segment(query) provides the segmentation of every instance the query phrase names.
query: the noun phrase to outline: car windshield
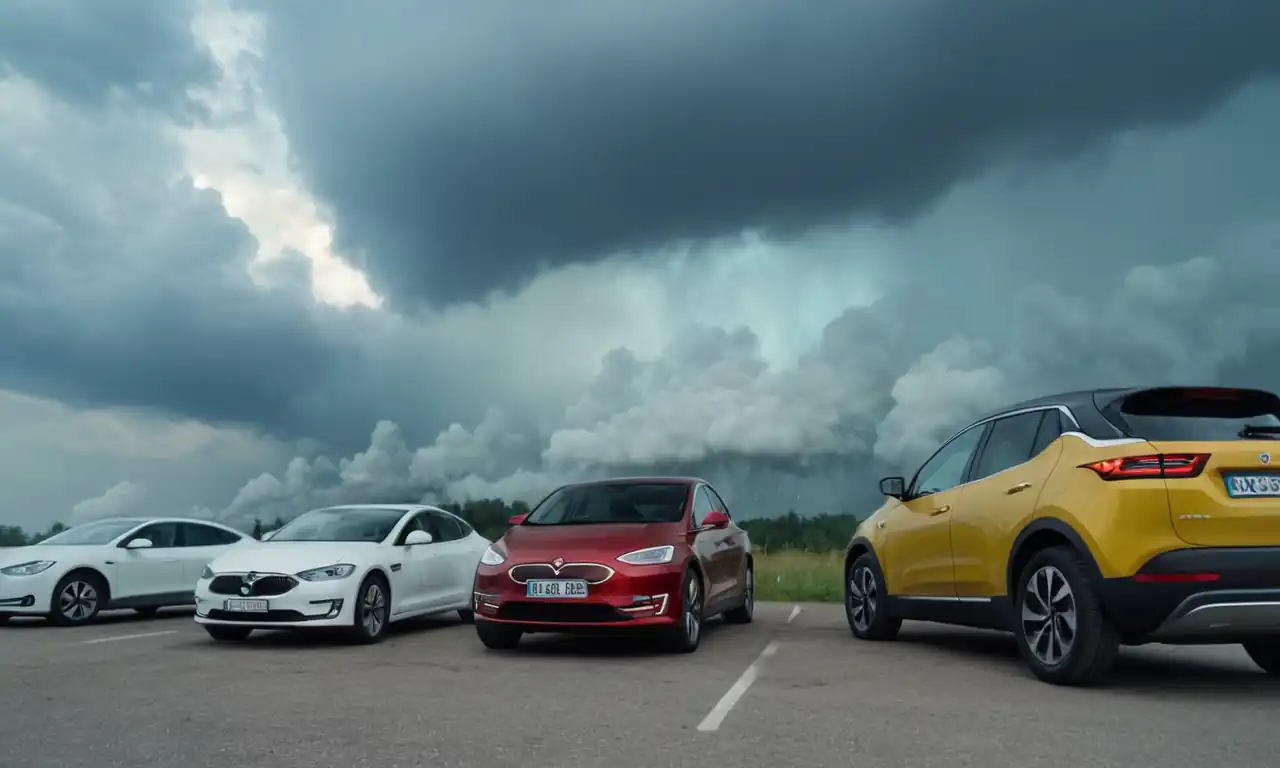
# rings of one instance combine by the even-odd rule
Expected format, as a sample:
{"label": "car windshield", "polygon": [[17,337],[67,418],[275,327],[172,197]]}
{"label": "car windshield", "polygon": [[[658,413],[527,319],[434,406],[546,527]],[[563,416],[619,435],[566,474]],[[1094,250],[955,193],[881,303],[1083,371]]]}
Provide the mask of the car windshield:
{"label": "car windshield", "polygon": [[540,503],[525,520],[525,525],[562,525],[636,523],[676,523],[683,519],[688,486],[677,483],[602,483],[566,487],[559,489]]}
{"label": "car windshield", "polygon": [[316,510],[303,514],[278,530],[271,538],[270,542],[301,541],[328,542],[380,542],[387,538],[399,520],[406,514],[403,510],[378,507],[350,507]]}
{"label": "car windshield", "polygon": [[54,545],[61,546],[72,545],[87,546],[108,544],[120,536],[145,522],[139,519],[121,519],[117,520],[106,520],[93,522],[74,527],[41,541],[38,545]]}

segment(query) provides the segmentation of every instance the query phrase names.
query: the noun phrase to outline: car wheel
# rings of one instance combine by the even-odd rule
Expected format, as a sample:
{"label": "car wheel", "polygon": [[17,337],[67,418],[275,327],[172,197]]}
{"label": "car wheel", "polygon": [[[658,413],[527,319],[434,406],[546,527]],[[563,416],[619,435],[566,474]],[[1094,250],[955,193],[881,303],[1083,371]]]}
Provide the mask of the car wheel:
{"label": "car wheel", "polygon": [[1269,675],[1280,678],[1280,637],[1269,637],[1262,639],[1250,641],[1243,644],[1245,651],[1256,664]]}
{"label": "car wheel", "polygon": [[351,639],[360,644],[374,644],[384,639],[389,622],[390,596],[386,581],[377,574],[370,574],[361,582],[353,614],[353,622],[350,632]]}
{"label": "car wheel", "polygon": [[145,617],[153,617],[158,613],[159,608],[155,606],[136,608],[133,610],[139,615]]}
{"label": "car wheel", "polygon": [[252,628],[235,626],[219,625],[204,625],[205,630],[210,637],[216,641],[221,642],[240,642],[244,641],[249,637],[253,630]]}
{"label": "car wheel", "polygon": [[473,610],[463,609],[457,612],[463,624],[473,624],[475,619]]}
{"label": "car wheel", "polygon": [[10,614],[0,613],[0,625],[6,624],[12,616]]}
{"label": "car wheel", "polygon": [[845,584],[845,604],[847,621],[854,636],[861,640],[884,641],[896,639],[903,620],[892,616],[888,612],[883,578],[875,558],[869,553],[864,553],[855,560],[846,573]]}
{"label": "car wheel", "polygon": [[748,562],[745,577],[745,588],[742,605],[724,613],[726,623],[745,624],[753,622],[754,604],[754,565]]}
{"label": "car wheel", "polygon": [[87,624],[95,619],[103,607],[107,597],[107,589],[101,577],[94,573],[85,571],[73,571],[62,578],[53,590],[52,609],[48,617],[52,623],[62,626],[71,626]]}
{"label": "car wheel", "polygon": [[1017,590],[1015,634],[1021,654],[1033,673],[1043,681],[1060,685],[1084,685],[1101,681],[1111,669],[1119,655],[1120,635],[1104,614],[1082,559],[1073,549],[1054,546],[1033,556],[1020,575]]}
{"label": "car wheel", "polygon": [[477,621],[475,627],[478,637],[487,648],[497,650],[507,650],[514,649],[520,641],[523,633],[521,630],[499,624],[485,621]]}
{"label": "car wheel", "polygon": [[701,580],[695,570],[687,569],[683,580],[680,604],[680,620],[672,628],[666,642],[668,650],[675,653],[691,653],[697,650],[700,643],[703,620],[704,599]]}

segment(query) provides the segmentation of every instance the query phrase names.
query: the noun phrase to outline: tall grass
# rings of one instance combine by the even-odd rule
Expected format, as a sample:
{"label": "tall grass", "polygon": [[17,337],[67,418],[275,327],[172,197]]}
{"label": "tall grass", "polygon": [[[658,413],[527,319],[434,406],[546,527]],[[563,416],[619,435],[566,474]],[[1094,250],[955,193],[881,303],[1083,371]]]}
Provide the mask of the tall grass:
{"label": "tall grass", "polygon": [[766,601],[821,602],[843,602],[843,552],[837,551],[818,553],[787,549],[770,552],[756,552],[754,556],[756,571],[756,599]]}

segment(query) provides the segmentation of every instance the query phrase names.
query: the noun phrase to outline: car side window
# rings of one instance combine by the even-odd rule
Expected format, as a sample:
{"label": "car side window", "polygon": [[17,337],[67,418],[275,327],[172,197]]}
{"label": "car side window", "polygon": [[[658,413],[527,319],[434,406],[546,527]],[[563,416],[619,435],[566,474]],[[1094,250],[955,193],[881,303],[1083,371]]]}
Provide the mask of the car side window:
{"label": "car side window", "polygon": [[234,543],[240,539],[229,532],[216,527],[195,523],[185,523],[179,525],[181,529],[180,546],[188,547],[221,546]]}
{"label": "car side window", "polygon": [[454,518],[450,515],[428,512],[427,515],[435,522],[436,528],[441,534],[437,539],[433,533],[433,537],[438,541],[446,542],[460,540],[463,536],[461,529]]}
{"label": "car side window", "polygon": [[705,486],[711,502],[713,509],[722,513],[727,517],[732,518],[726,505],[716,491],[709,486]]}
{"label": "car side window", "polygon": [[1031,458],[1036,457],[1055,440],[1063,434],[1062,420],[1060,412],[1056,409],[1046,410],[1031,451]]}
{"label": "car side window", "polygon": [[936,452],[918,471],[910,493],[912,498],[945,491],[962,484],[971,458],[985,430],[986,424],[972,427],[958,435]]}
{"label": "car side window", "polygon": [[151,541],[153,548],[170,548],[178,546],[178,525],[174,523],[156,523],[142,528],[129,538],[130,541],[138,539],[147,539]]}
{"label": "car side window", "polygon": [[695,492],[692,514],[693,527],[697,527],[702,525],[706,517],[713,509],[712,503],[708,494],[705,486],[699,485]]}
{"label": "car side window", "polygon": [[978,459],[973,477],[974,480],[985,478],[1029,461],[1032,455],[1032,448],[1044,414],[1042,410],[996,419],[992,424],[990,434],[985,443]]}

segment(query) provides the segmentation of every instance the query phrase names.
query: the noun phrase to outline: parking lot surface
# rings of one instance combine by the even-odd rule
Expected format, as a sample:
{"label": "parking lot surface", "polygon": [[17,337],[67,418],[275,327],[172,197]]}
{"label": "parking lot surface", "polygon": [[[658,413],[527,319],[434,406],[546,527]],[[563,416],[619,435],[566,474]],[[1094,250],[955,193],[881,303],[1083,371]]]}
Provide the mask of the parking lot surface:
{"label": "parking lot surface", "polygon": [[528,637],[515,652],[485,651],[471,627],[450,618],[411,623],[375,647],[347,646],[333,639],[258,632],[244,645],[216,644],[181,611],[146,620],[125,613],[90,627],[65,629],[17,620],[0,630],[0,765],[9,768],[148,766],[397,768],[409,766],[557,767],[755,766],[1049,766],[1274,767],[1280,747],[1280,682],[1264,677],[1238,648],[1127,648],[1111,684],[1097,689],[1062,689],[1038,682],[1024,669],[1010,636],[907,623],[897,643],[868,643],[852,640],[839,605],[759,604],[755,623],[744,627],[709,623],[700,650],[688,656],[656,654],[645,641]]}

